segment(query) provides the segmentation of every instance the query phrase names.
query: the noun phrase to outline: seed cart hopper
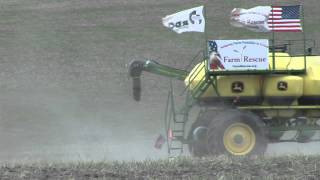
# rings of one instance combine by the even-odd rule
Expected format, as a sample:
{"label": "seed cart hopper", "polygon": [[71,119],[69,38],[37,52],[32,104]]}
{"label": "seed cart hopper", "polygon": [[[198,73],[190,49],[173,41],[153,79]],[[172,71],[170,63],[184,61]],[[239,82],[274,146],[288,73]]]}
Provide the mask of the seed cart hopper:
{"label": "seed cart hopper", "polygon": [[[208,53],[204,53],[204,57],[190,71],[177,69],[163,65],[151,60],[130,62],[129,73],[133,80],[133,95],[135,100],[140,100],[141,87],[140,76],[143,71],[161,75],[180,80],[184,83],[186,87],[184,92],[185,100],[183,107],[175,108],[172,86],[169,91],[166,112],[166,127],[169,153],[182,152],[185,143],[187,144],[191,153],[196,156],[215,155],[223,153],[228,153],[234,155],[240,155],[261,154],[265,152],[268,143],[288,141],[302,143],[320,140],[315,133],[320,130],[320,56],[312,55],[312,49],[306,45],[307,40],[295,41],[287,41],[280,45],[276,45],[273,38],[270,48],[268,69],[260,70],[247,70],[231,71],[212,68]],[[189,116],[191,109],[197,106],[201,108],[196,120],[190,120]],[[291,51],[292,46],[300,43],[302,44],[302,53],[294,55]],[[284,132],[295,131],[294,137],[283,139]],[[313,47],[316,43],[311,41]],[[185,124],[190,123],[190,127]]]}

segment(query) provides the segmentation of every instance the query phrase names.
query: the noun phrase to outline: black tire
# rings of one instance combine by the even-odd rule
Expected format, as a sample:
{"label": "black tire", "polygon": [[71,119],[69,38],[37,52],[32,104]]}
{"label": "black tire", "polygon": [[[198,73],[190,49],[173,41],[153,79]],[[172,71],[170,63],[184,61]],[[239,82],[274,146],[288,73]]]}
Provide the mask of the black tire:
{"label": "black tire", "polygon": [[[207,130],[209,125],[213,119],[213,118],[216,114],[216,112],[212,111],[208,111],[200,114],[196,121],[193,123],[190,129],[188,136],[188,140],[190,141],[188,144],[189,151],[193,156],[200,157],[206,156],[210,153],[209,152],[207,148]],[[201,131],[197,137],[196,139],[195,137],[195,131]]]}
{"label": "black tire", "polygon": [[266,136],[264,125],[261,119],[252,113],[248,112],[244,112],[236,110],[227,110],[215,117],[211,122],[208,129],[207,140],[207,149],[211,155],[215,155],[226,154],[238,156],[247,155],[260,155],[264,153],[266,149],[268,142]]}

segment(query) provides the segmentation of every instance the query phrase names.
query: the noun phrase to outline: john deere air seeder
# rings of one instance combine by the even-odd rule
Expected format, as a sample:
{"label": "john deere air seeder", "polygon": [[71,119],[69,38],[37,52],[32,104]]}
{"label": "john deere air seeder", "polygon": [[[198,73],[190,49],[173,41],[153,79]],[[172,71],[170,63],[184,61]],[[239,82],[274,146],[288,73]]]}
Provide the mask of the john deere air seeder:
{"label": "john deere air seeder", "polygon": [[[235,155],[260,154],[265,152],[268,143],[288,141],[302,143],[319,140],[317,133],[320,129],[320,56],[312,55],[311,48],[306,46],[306,40],[302,39],[302,53],[293,55],[290,50],[292,45],[296,45],[299,41],[288,41],[280,45],[275,45],[273,38],[270,46],[268,40],[254,40],[226,40],[208,41],[207,49],[202,59],[190,71],[177,69],[163,65],[151,60],[130,62],[129,73],[133,80],[133,94],[135,100],[140,100],[141,87],[140,76],[143,71],[161,75],[180,80],[186,87],[184,92],[185,104],[179,108],[175,107],[174,95],[170,89],[168,96],[165,125],[166,127],[169,153],[182,152],[185,143],[187,144],[191,153],[196,156],[213,155],[224,153]],[[200,111],[196,119],[189,119],[190,112],[196,105]],[[294,132],[291,137],[283,138],[284,132]]]}

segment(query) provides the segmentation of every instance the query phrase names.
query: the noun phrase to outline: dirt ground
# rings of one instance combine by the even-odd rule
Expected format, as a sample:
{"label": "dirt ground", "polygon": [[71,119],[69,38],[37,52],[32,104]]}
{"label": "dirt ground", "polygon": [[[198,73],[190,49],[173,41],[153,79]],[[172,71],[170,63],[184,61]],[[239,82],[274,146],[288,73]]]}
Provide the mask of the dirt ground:
{"label": "dirt ground", "polygon": [[[134,59],[152,58],[162,63],[183,68],[203,46],[203,33],[189,33],[178,35],[164,28],[161,23],[161,18],[171,13],[201,4],[198,0],[164,0],[160,1],[152,0],[107,0],[65,0],[0,0],[0,136],[0,161],[5,163],[80,161],[125,160],[137,160],[166,158],[166,150],[155,150],[153,144],[159,133],[163,133],[163,115],[167,90],[169,81],[165,78],[147,74],[143,78],[142,102],[134,102],[131,96],[131,85],[127,75],[127,64]],[[214,1],[208,2],[208,35],[210,39],[253,38],[270,36],[256,33],[250,34],[245,30],[232,28],[228,23],[228,15],[232,8],[238,7],[249,8],[263,3],[257,0],[237,1]],[[314,39],[319,43],[320,21],[316,7],[320,7],[320,2],[316,0],[305,2],[308,37]],[[317,142],[306,146],[293,143],[271,145],[268,150],[268,154],[281,153],[316,153],[319,146]],[[184,87],[180,81],[174,86],[179,93]],[[284,37],[288,39],[295,35],[285,33]],[[277,1],[264,1],[265,6]]]}
{"label": "dirt ground", "polygon": [[226,180],[235,179],[270,180],[287,180],[291,179],[306,180],[315,180],[320,179],[319,156],[284,156],[276,158],[267,158],[263,157],[255,158],[233,158],[222,156],[212,158],[200,159],[181,158],[173,160],[129,162],[115,162],[111,163],[103,162],[79,163],[57,164],[41,164],[11,165],[1,166],[0,171],[1,179],[169,179],[213,179]]}

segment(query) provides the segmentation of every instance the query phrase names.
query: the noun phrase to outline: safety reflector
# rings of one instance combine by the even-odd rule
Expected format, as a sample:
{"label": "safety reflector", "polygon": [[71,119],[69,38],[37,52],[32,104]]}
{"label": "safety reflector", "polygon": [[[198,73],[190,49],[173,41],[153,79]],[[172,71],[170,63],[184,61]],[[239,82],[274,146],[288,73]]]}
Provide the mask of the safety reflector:
{"label": "safety reflector", "polygon": [[165,138],[160,134],[156,140],[154,146],[156,149],[161,149],[163,144],[165,143]]}
{"label": "safety reflector", "polygon": [[168,139],[173,140],[173,133],[172,129],[169,129],[168,132]]}

